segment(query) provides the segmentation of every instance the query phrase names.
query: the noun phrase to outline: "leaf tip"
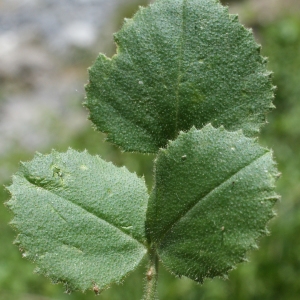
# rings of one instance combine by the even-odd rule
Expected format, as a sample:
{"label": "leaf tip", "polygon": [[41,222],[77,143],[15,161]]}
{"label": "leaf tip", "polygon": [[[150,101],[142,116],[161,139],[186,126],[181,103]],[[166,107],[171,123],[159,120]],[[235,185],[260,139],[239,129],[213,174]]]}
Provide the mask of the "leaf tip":
{"label": "leaf tip", "polygon": [[27,162],[21,161],[19,163],[19,168],[23,169],[21,168],[27,168]]}
{"label": "leaf tip", "polygon": [[230,18],[232,22],[239,22],[239,18],[238,14],[229,14],[229,18]]}
{"label": "leaf tip", "polygon": [[13,184],[11,184],[7,186],[5,185],[3,185],[4,190],[8,191],[11,195],[12,193],[12,188]]}
{"label": "leaf tip", "polygon": [[260,57],[262,58],[262,62],[263,64],[267,64],[269,60],[269,58],[264,56]]}
{"label": "leaf tip", "polygon": [[[67,153],[71,153],[72,154],[76,153],[77,154],[81,152],[76,151],[76,150],[69,146],[66,152]],[[82,152],[84,152],[83,150]]]}
{"label": "leaf tip", "polygon": [[[258,43],[255,43],[256,50],[260,53],[261,49],[262,49],[262,45]],[[252,35],[253,33],[253,32],[252,28],[247,29],[251,32]]]}
{"label": "leaf tip", "polygon": [[264,73],[264,76],[270,78],[268,79],[272,79],[273,78],[274,72],[270,71],[268,71]]}
{"label": "leaf tip", "polygon": [[51,153],[50,151],[51,155],[57,155],[58,153],[55,149],[51,149]]}
{"label": "leaf tip", "polygon": [[10,210],[12,210],[12,206],[13,204],[12,199],[9,199],[9,200],[3,203],[6,208]]}
{"label": "leaf tip", "polygon": [[226,274],[223,274],[221,278],[224,280],[228,280],[229,278],[230,277]]}
{"label": "leaf tip", "polygon": [[92,290],[95,294],[96,295],[100,295],[104,289],[100,289],[98,284],[97,283],[93,281],[92,286],[91,290],[92,288]]}

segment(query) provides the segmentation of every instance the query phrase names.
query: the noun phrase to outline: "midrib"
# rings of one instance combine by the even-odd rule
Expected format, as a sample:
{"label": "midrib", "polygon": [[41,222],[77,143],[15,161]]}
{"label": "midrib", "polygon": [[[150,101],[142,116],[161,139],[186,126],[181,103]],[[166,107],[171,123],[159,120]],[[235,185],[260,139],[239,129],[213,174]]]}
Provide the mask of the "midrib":
{"label": "midrib", "polygon": [[187,0],[183,0],[182,7],[182,12],[181,16],[182,22],[181,27],[180,42],[178,58],[178,68],[177,73],[178,73],[177,77],[176,94],[175,114],[175,126],[174,137],[176,137],[178,132],[178,127],[179,109],[179,105],[180,99],[179,95],[180,85],[182,73],[182,68],[183,52],[183,48],[184,42],[186,21],[185,18],[185,12]]}

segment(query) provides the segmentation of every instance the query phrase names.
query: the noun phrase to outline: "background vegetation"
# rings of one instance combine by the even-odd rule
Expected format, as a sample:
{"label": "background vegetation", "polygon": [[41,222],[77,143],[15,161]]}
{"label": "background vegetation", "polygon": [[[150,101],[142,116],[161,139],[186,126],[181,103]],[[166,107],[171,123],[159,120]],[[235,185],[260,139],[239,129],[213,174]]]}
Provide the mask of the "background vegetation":
{"label": "background vegetation", "polygon": [[[162,299],[207,300],[223,300],[227,299],[246,300],[274,299],[295,300],[300,299],[300,158],[299,150],[300,140],[300,14],[296,7],[296,1],[274,1],[273,13],[264,16],[264,12],[254,6],[257,1],[232,1],[232,10],[241,12],[241,21],[254,28],[255,34],[263,46],[263,55],[269,56],[269,69],[274,71],[274,81],[278,88],[276,94],[275,104],[277,108],[268,116],[269,124],[263,130],[260,142],[273,149],[283,178],[278,181],[278,193],[282,195],[282,201],[277,206],[278,216],[270,225],[271,235],[263,239],[260,244],[260,249],[249,254],[250,263],[239,265],[237,269],[231,272],[227,281],[217,279],[206,281],[202,287],[187,279],[174,278],[161,268],[159,290]],[[69,295],[65,294],[62,285],[52,285],[48,279],[33,273],[34,265],[22,258],[17,248],[12,244],[15,234],[8,224],[12,216],[4,206],[0,205],[0,300],[65,300],[95,299],[92,291],[86,294],[76,293]],[[41,144],[36,149],[46,154],[52,147],[63,152],[70,146],[78,150],[87,148],[90,153],[98,154],[105,159],[119,165],[126,165],[131,171],[135,171],[140,175],[145,175],[150,189],[153,156],[122,153],[114,146],[104,142],[104,136],[93,131],[90,123],[87,121],[72,133],[63,129],[63,139],[52,139],[51,143]],[[115,286],[101,294],[100,299],[123,300],[140,299],[143,283],[143,274],[145,267],[141,266],[139,270],[130,275],[121,286]],[[11,174],[17,170],[18,161],[32,159],[33,150],[21,147],[16,140],[14,145],[0,155],[1,173],[2,184],[9,184]],[[83,84],[86,80],[86,69],[96,57],[94,50],[75,49],[69,61],[61,62],[64,69],[69,71],[71,65],[73,72],[78,72]],[[0,76],[0,106],[10,99],[10,80]],[[123,5],[115,19],[118,27],[121,23],[120,21],[125,15],[129,16],[137,9],[138,0],[131,6]],[[62,132],[61,123],[53,122],[50,127],[52,135],[58,135]],[[70,100],[78,110],[83,98],[82,94]],[[9,196],[5,190],[0,188],[0,202],[5,202]],[[24,77],[20,77],[17,86],[24,87]],[[284,2],[291,4],[283,9],[276,8]],[[113,53],[113,49],[107,47],[106,52]],[[1,137],[1,143],[6,141]]]}

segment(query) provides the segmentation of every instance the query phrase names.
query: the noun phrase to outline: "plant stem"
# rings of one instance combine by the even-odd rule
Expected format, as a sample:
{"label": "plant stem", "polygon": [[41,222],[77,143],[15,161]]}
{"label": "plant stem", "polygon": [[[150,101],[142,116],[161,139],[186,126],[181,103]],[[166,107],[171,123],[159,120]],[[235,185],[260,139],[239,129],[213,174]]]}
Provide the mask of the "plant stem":
{"label": "plant stem", "polygon": [[154,248],[150,248],[152,249],[149,249],[149,263],[147,268],[146,277],[146,281],[143,300],[158,300],[157,291],[158,270],[158,257]]}

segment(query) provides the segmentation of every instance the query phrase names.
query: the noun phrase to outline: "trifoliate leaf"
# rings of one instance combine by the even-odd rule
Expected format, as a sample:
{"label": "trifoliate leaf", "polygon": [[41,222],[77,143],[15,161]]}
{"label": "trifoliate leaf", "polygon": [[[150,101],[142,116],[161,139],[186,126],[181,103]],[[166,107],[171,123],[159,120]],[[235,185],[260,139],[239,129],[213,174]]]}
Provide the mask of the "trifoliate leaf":
{"label": "trifoliate leaf", "polygon": [[147,8],[141,8],[132,20],[127,20],[120,32],[115,35],[115,41],[118,47],[117,54],[110,59],[101,54],[89,71],[90,80],[86,89],[87,95],[86,107],[90,110],[90,118],[99,130],[108,134],[107,139],[128,151],[157,152],[160,147],[165,147],[168,141],[176,138],[180,130],[187,131],[193,126],[199,129],[210,122],[217,127],[224,125],[227,130],[243,129],[247,136],[254,136],[265,121],[265,115],[272,107],[273,89],[270,78],[265,66],[266,60],[260,56],[260,46],[255,43],[252,32],[246,29],[239,23],[236,15],[229,15],[228,10],[215,0],[158,0]]}
{"label": "trifoliate leaf", "polygon": [[119,168],[102,160],[97,156],[91,156],[87,152],[79,153],[73,150],[63,153],[58,153],[54,151],[49,155],[37,154],[31,162],[23,163],[19,171],[13,178],[13,183],[9,188],[13,198],[7,203],[16,215],[12,223],[20,233],[16,239],[24,256],[37,263],[40,272],[48,276],[55,282],[65,282],[68,291],[92,289],[100,290],[106,288],[111,282],[119,282],[130,271],[136,268],[146,252],[144,226],[148,195],[144,181],[124,168]]}
{"label": "trifoliate leaf", "polygon": [[248,250],[257,247],[256,242],[259,237],[267,233],[266,224],[274,214],[272,210],[274,203],[278,197],[274,191],[274,184],[277,173],[271,152],[259,146],[256,140],[244,137],[241,131],[235,132],[228,132],[224,128],[214,129],[210,124],[200,130],[192,129],[186,133],[181,133],[177,139],[169,144],[167,148],[160,150],[155,165],[155,185],[150,198],[147,216],[147,223],[149,239],[158,249],[159,258],[167,268],[177,275],[183,275],[200,282],[206,277],[223,276],[238,263],[245,260],[245,255]]}

